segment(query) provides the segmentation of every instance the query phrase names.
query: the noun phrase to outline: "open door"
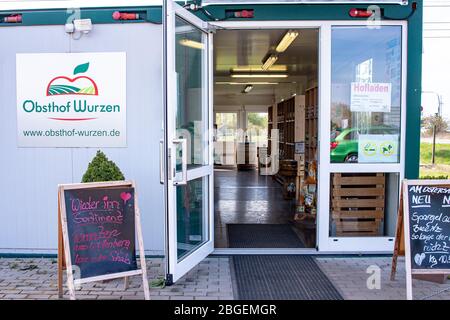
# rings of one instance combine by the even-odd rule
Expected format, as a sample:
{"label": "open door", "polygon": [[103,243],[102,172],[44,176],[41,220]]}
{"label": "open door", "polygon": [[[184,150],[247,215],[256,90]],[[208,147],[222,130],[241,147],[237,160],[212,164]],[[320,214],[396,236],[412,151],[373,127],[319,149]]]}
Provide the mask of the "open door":
{"label": "open door", "polygon": [[214,248],[213,237],[214,224],[213,207],[213,185],[212,100],[211,91],[212,82],[211,67],[212,36],[207,30],[207,23],[198,18],[171,0],[164,1],[164,54],[165,136],[163,145],[164,181],[166,188],[166,236],[167,284],[175,282],[212,252]]}

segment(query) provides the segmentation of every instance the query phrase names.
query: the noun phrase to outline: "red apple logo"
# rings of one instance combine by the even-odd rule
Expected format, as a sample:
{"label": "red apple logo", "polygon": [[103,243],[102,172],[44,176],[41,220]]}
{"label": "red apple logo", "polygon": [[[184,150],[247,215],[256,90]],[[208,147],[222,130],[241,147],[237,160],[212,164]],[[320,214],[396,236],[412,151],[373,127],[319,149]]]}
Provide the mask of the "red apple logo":
{"label": "red apple logo", "polygon": [[[86,76],[78,76],[74,78],[70,78],[65,76],[59,76],[52,79],[49,83],[47,87],[46,94],[47,96],[62,95],[98,95],[98,89],[97,85],[94,80]],[[76,66],[73,73],[75,75],[87,72],[89,66],[89,62]]]}

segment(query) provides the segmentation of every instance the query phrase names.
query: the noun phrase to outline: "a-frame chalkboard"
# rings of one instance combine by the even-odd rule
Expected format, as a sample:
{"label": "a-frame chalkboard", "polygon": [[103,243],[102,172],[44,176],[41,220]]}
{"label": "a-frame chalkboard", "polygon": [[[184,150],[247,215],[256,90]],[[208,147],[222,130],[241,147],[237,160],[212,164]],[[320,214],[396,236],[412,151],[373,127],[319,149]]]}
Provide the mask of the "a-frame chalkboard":
{"label": "a-frame chalkboard", "polygon": [[[84,283],[119,278],[124,278],[126,285],[128,276],[142,275],[144,295],[146,300],[150,299],[140,217],[135,185],[133,181],[116,181],[110,182],[70,184],[58,185],[59,234],[58,265],[58,277],[60,297],[62,293],[62,270],[64,264],[67,271],[67,283],[71,300],[75,298],[75,287]],[[138,242],[140,261],[140,269],[137,265],[136,250],[136,238]]]}
{"label": "a-frame chalkboard", "polygon": [[412,281],[412,275],[441,275],[450,273],[450,180],[404,180],[402,185],[397,225],[396,240],[392,264],[391,280],[394,280],[398,255],[404,250],[405,256],[407,300],[413,300]]}

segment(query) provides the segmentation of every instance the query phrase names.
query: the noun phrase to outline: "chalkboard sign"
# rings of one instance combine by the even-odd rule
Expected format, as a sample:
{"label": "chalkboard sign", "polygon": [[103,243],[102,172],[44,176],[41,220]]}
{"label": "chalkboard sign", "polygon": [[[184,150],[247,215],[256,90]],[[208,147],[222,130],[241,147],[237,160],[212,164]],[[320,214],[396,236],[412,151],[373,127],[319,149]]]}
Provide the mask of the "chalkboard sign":
{"label": "chalkboard sign", "polygon": [[133,270],[137,269],[135,249],[134,189],[129,187],[119,187],[117,188],[105,188],[65,190],[64,193],[71,260],[73,266],[77,266],[80,272],[80,278],[85,278]]}
{"label": "chalkboard sign", "polygon": [[411,266],[412,270],[437,270],[450,269],[450,186],[425,185],[421,184],[408,184],[408,201],[409,233]]}
{"label": "chalkboard sign", "polygon": [[403,180],[401,190],[394,252],[392,260],[391,281],[395,280],[398,256],[404,252],[405,258],[406,280],[406,291],[408,300],[413,300],[412,285],[412,275],[420,275],[424,279],[439,276],[446,277],[446,274],[450,274],[450,180]]}
{"label": "chalkboard sign", "polygon": [[[66,264],[68,285],[71,299],[75,299],[74,286],[87,282],[139,275],[143,275],[143,286],[146,299],[149,298],[145,259],[140,259],[141,268],[138,270],[136,255],[136,238],[139,243],[139,256],[144,257],[144,253],[140,217],[134,183],[130,182],[106,182],[104,183],[91,183],[60,185],[58,198],[59,202],[60,224],[60,231],[64,249],[58,251],[59,261],[63,256]],[[58,261],[59,279],[62,279],[62,264]]]}

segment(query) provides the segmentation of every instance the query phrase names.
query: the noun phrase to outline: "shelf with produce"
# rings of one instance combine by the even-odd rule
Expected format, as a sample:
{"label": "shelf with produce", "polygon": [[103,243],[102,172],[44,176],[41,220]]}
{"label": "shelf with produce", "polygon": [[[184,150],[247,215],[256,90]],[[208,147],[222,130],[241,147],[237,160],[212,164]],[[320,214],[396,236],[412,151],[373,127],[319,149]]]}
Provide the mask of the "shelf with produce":
{"label": "shelf with produce", "polygon": [[311,220],[315,221],[316,211],[317,185],[317,161],[318,139],[318,88],[315,86],[305,90],[305,109],[304,132],[304,155],[302,155],[303,167],[304,165],[303,176],[299,176],[298,182],[297,203],[296,213],[294,219],[299,222],[307,220],[307,221]]}

